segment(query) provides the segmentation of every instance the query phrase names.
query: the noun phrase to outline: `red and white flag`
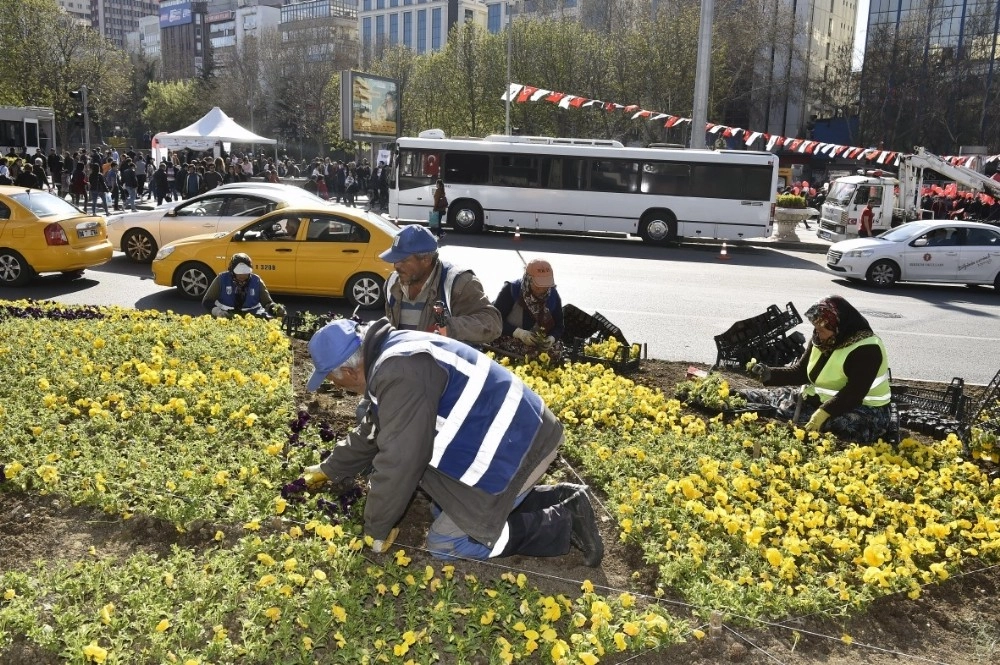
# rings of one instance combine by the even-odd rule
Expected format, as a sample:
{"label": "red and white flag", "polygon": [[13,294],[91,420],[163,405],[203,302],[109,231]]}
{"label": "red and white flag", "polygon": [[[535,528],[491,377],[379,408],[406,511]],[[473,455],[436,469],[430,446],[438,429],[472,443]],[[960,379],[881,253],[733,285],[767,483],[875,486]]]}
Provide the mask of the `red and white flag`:
{"label": "red and white flag", "polygon": [[521,84],[511,83],[509,86],[508,90],[501,98],[502,101],[512,100],[516,97],[523,87]]}

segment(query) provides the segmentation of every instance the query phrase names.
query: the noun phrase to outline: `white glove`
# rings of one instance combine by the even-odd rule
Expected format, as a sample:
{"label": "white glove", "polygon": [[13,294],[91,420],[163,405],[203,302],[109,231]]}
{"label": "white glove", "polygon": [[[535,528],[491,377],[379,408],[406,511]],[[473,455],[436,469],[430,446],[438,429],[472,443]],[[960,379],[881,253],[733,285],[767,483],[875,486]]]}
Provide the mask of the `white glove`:
{"label": "white glove", "polygon": [[321,466],[318,464],[316,465],[306,467],[303,472],[303,477],[309,490],[316,490],[329,480],[328,476],[322,471]]}
{"label": "white glove", "polygon": [[762,383],[767,382],[771,377],[771,371],[769,367],[753,359],[748,364],[749,373],[759,380]]}
{"label": "white glove", "polygon": [[385,540],[373,540],[372,549],[375,553],[380,554],[386,551],[390,548],[399,532],[399,527],[393,527]]}
{"label": "white glove", "polygon": [[534,335],[530,332],[521,328],[516,328],[513,333],[513,337],[525,344],[529,346],[536,346],[536,341]]}
{"label": "white glove", "polygon": [[552,348],[556,341],[554,336],[549,335],[539,342],[538,346],[544,350],[548,350]]}
{"label": "white glove", "polygon": [[231,312],[231,308],[225,308],[218,306],[214,306],[211,312],[212,316],[216,318],[228,318]]}

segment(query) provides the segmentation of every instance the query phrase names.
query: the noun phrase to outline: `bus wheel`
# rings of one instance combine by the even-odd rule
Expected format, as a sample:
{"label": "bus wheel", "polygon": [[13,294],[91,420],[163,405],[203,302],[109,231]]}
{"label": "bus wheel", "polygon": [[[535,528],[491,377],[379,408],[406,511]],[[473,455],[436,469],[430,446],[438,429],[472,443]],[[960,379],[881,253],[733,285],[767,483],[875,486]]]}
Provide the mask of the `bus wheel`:
{"label": "bus wheel", "polygon": [[640,237],[647,243],[658,245],[663,245],[676,241],[676,220],[672,214],[668,212],[653,212],[645,215],[640,222],[639,231]]}
{"label": "bus wheel", "polygon": [[484,215],[481,207],[476,202],[463,200],[464,201],[457,201],[449,208],[448,222],[455,231],[465,233],[477,233],[482,231],[484,226]]}

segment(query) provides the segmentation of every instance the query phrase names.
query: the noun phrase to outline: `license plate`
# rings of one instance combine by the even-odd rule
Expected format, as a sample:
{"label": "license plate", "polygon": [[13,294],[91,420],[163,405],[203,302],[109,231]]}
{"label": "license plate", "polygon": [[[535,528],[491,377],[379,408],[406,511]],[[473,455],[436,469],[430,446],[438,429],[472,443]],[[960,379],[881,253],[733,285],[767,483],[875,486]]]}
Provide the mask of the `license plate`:
{"label": "license plate", "polygon": [[831,240],[831,235],[829,232],[825,231],[820,231],[818,235],[822,239]]}
{"label": "license plate", "polygon": [[98,235],[98,229],[82,229],[78,231],[78,238],[84,238],[93,237]]}

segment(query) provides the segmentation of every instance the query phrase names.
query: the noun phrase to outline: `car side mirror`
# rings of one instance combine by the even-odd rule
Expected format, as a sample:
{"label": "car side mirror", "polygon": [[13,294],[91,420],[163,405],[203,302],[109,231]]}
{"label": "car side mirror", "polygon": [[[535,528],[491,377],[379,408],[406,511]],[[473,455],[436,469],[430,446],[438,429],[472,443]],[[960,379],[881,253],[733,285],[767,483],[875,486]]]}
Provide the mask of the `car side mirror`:
{"label": "car side mirror", "polygon": [[177,215],[176,209],[171,209],[164,214],[165,217],[176,217]]}
{"label": "car side mirror", "polygon": [[917,238],[912,244],[912,246],[916,247],[920,247],[927,246],[928,242],[928,238]]}

